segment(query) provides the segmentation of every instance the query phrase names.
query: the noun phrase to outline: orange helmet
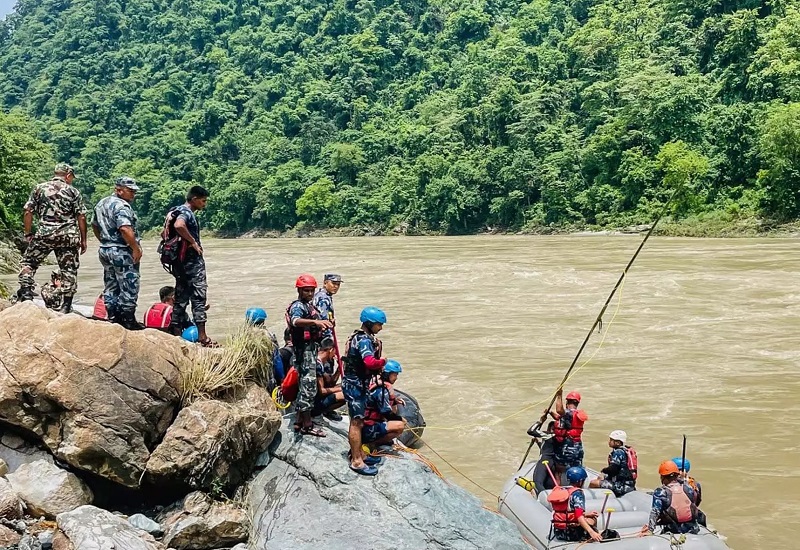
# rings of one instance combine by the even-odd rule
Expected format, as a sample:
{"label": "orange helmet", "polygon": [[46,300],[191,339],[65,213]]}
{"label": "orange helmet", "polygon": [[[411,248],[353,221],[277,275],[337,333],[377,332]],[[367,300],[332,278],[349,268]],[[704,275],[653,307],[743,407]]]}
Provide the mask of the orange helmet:
{"label": "orange helmet", "polygon": [[581,401],[581,397],[580,393],[574,391],[570,392],[566,395],[566,400],[574,400],[579,402]]}
{"label": "orange helmet", "polygon": [[677,466],[674,462],[670,460],[666,460],[660,464],[658,469],[659,475],[664,476],[668,476],[674,474],[679,474],[679,470]]}
{"label": "orange helmet", "polygon": [[303,288],[312,287],[316,288],[317,284],[316,280],[313,275],[307,274],[301,274],[297,279],[295,284],[296,288]]}

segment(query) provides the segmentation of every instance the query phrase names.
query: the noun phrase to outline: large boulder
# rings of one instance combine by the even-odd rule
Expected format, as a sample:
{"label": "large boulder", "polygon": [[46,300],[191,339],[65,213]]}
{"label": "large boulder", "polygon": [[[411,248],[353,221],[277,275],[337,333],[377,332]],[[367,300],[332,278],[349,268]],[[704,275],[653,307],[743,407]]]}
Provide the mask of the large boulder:
{"label": "large boulder", "polygon": [[351,472],[347,459],[347,423],[336,423],[325,438],[288,436],[289,424],[272,443],[267,467],[250,483],[249,500],[253,522],[250,548],[276,548],[344,550],[356,547],[376,550],[471,549],[525,550],[529,548],[510,521],[484,508],[475,496],[439,477],[413,455],[404,453],[387,459],[377,476],[370,478]]}
{"label": "large boulder", "polygon": [[9,474],[7,478],[16,492],[27,505],[28,513],[35,517],[44,516],[53,520],[60,513],[67,512],[84,505],[92,503],[93,497],[92,491],[74,474],[61,469],[47,461],[39,461],[28,464],[23,464],[13,473]]}
{"label": "large boulder", "polygon": [[10,472],[15,471],[20,465],[33,462],[40,460],[44,460],[53,463],[53,458],[49,453],[40,449],[17,435],[9,432],[5,432],[0,425],[0,459],[4,460],[8,466]]}
{"label": "large boulder", "polygon": [[152,450],[163,437],[179,406],[181,386],[181,365],[196,358],[199,351],[197,347],[156,330],[130,332],[117,325],[85,319],[77,315],[60,315],[29,302],[24,302],[0,312],[0,421],[37,436],[56,457],[76,468],[86,470],[127,487],[138,487]]}
{"label": "large boulder", "polygon": [[[159,543],[149,534],[135,528],[122,518],[104,510],[88,505],[57,516],[58,527],[69,540],[76,550],[164,550],[164,546]],[[63,547],[63,541],[58,544]]]}
{"label": "large boulder", "polygon": [[242,507],[230,502],[223,503],[212,500],[209,496],[199,492],[194,492],[187,496],[180,507],[168,514],[164,520],[165,534],[162,543],[178,550],[201,550],[223,548],[247,540],[250,525],[247,511]]}
{"label": "large boulder", "polygon": [[0,519],[10,520],[20,518],[23,513],[23,505],[22,501],[10,482],[4,478],[0,478]]}
{"label": "large boulder", "polygon": [[179,480],[194,489],[231,489],[249,479],[259,455],[266,450],[281,425],[281,417],[267,391],[252,383],[231,392],[223,400],[202,400],[182,409],[161,443],[152,454],[147,464],[148,479],[155,485],[169,484]]}

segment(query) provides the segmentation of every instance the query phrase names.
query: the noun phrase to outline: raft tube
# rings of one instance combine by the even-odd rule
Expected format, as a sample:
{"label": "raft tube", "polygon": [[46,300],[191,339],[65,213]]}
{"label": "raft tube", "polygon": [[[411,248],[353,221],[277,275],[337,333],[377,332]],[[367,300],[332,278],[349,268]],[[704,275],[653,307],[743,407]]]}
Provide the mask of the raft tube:
{"label": "raft tube", "polygon": [[[609,508],[613,509],[608,527],[618,532],[622,538],[612,541],[604,541],[602,548],[606,550],[673,550],[677,548],[684,550],[729,550],[724,537],[702,526],[699,534],[673,535],[666,534],[641,537],[636,536],[648,520],[652,499],[651,493],[638,490],[616,499],[612,493],[606,504],[606,518]],[[530,480],[534,479],[536,463],[532,462],[525,465],[507,481],[499,498],[499,513],[511,520],[529,544],[539,550],[557,549],[562,550],[575,550],[588,548],[585,542],[566,542],[551,538],[552,506],[547,502],[548,489],[537,494],[527,490],[516,482],[520,477]],[[608,490],[588,488],[588,481],[599,476],[598,472],[587,469],[588,475],[585,489],[587,511],[600,511]],[[606,528],[605,517],[598,520],[598,529],[601,533]]]}
{"label": "raft tube", "polygon": [[405,401],[405,405],[398,405],[397,414],[405,419],[412,430],[407,430],[397,439],[407,447],[416,448],[421,448],[421,436],[426,425],[420,409],[418,401],[411,395],[403,391],[395,389],[395,394]]}

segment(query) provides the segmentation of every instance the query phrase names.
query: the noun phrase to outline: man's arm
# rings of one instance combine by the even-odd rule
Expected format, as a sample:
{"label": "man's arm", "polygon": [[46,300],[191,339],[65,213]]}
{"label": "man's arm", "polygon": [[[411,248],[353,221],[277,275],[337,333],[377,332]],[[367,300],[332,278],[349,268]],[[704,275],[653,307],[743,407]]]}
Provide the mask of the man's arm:
{"label": "man's arm", "polygon": [[101,239],[101,233],[99,227],[94,221],[91,225],[94,236],[99,240]]}
{"label": "man's arm", "polygon": [[26,237],[32,235],[33,216],[33,212],[26,208],[24,211],[23,216],[24,232]]}
{"label": "man's arm", "polygon": [[86,218],[85,214],[80,214],[77,219],[80,235],[80,246],[81,254],[85,253],[87,249],[87,225]]}
{"label": "man's arm", "polygon": [[661,500],[658,495],[659,489],[656,489],[653,495],[652,503],[649,517],[648,524],[642,527],[641,534],[644,535],[655,532],[656,527],[662,510],[661,509],[662,505]]}
{"label": "man's arm", "polygon": [[179,215],[176,220],[174,226],[176,231],[189,245],[193,249],[201,256],[203,255],[203,251],[200,245],[194,238],[189,231],[185,220]]}
{"label": "man's arm", "polygon": [[556,400],[555,404],[557,415],[563,415],[565,411],[563,400],[563,389],[560,388],[556,395]]}
{"label": "man's arm", "polygon": [[125,225],[118,228],[125,242],[130,248],[132,252],[134,265],[140,262],[142,255],[142,248],[136,240],[133,228],[129,225]]}

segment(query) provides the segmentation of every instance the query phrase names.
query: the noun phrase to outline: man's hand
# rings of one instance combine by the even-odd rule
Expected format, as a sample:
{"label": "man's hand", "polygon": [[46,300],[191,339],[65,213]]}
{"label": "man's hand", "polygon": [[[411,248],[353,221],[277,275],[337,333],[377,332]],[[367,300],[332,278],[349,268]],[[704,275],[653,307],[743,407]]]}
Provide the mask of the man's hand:
{"label": "man's hand", "polygon": [[194,241],[191,246],[192,249],[196,251],[199,256],[203,256],[203,250],[199,243],[196,241]]}
{"label": "man's hand", "polygon": [[600,542],[603,540],[601,535],[596,531],[593,530],[590,536],[591,540],[595,542]]}
{"label": "man's hand", "polygon": [[134,266],[140,263],[143,253],[141,246],[137,246],[133,251],[132,254]]}
{"label": "man's hand", "polygon": [[599,514],[597,511],[593,511],[591,512],[586,512],[583,516],[590,519],[594,519],[598,518]]}
{"label": "man's hand", "polygon": [[648,535],[649,534],[650,534],[649,526],[647,525],[646,525],[642,527],[638,535],[639,537],[643,537]]}
{"label": "man's hand", "polygon": [[333,324],[329,321],[323,320],[318,320],[315,322],[316,326],[322,329],[329,329],[333,328]]}
{"label": "man's hand", "polygon": [[82,255],[86,253],[88,247],[87,242],[86,240],[82,240],[80,244],[80,254]]}
{"label": "man's hand", "polygon": [[406,403],[405,402],[402,398],[398,397],[395,400],[396,403],[400,405],[405,406]]}
{"label": "man's hand", "polygon": [[32,233],[28,233],[24,235],[25,242],[26,241],[29,245],[32,240],[34,236],[34,234]]}

